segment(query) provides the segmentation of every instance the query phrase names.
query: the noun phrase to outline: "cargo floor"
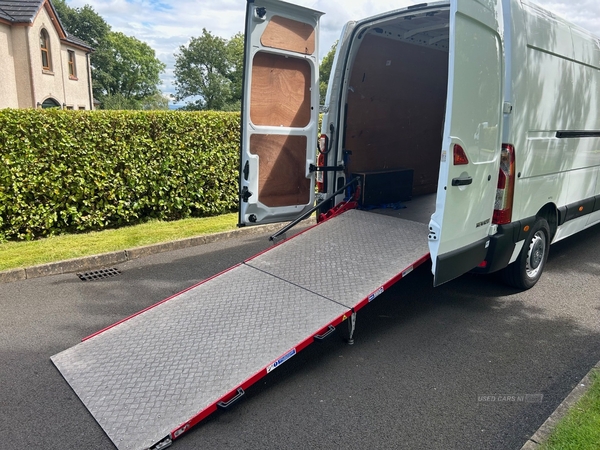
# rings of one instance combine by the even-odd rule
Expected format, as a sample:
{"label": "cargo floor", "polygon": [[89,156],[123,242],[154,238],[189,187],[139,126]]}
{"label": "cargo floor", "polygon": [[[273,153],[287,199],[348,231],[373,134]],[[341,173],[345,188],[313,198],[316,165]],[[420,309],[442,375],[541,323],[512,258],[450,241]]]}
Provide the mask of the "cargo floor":
{"label": "cargo floor", "polygon": [[402,203],[405,208],[395,210],[390,208],[376,209],[369,212],[375,212],[375,213],[417,222],[425,224],[429,224],[431,216],[435,211],[436,193],[434,193],[413,197],[410,201],[402,202]]}
{"label": "cargo floor", "polygon": [[102,332],[50,358],[57,368],[116,446],[120,449],[143,449],[174,439],[215,410],[219,404],[239,393],[297,353],[321,334],[342,322],[427,258],[427,226],[417,222],[352,210],[310,229],[231,269]]}

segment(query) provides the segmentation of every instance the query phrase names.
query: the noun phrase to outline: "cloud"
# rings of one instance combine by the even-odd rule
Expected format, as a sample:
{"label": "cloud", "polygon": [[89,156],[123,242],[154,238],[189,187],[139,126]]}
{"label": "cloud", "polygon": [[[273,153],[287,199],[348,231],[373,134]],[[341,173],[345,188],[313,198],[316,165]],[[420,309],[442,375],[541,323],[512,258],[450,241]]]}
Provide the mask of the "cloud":
{"label": "cloud", "polygon": [[[227,39],[244,29],[246,0],[220,0],[216,2],[201,0],[67,0],[68,5],[72,7],[81,7],[88,3],[111,25],[112,29],[137,38],[149,44],[156,52],[157,57],[167,65],[167,69],[161,78],[163,83],[161,87],[165,93],[174,93],[173,80],[174,55],[181,45],[187,44],[191,37],[200,36],[204,27],[214,34]],[[342,27],[346,22],[405,7],[409,5],[424,2],[420,0],[288,0],[303,6],[325,12],[321,20],[320,47],[320,55],[324,56],[339,37]],[[568,1],[538,0],[537,3],[600,36],[600,0],[572,0]]]}

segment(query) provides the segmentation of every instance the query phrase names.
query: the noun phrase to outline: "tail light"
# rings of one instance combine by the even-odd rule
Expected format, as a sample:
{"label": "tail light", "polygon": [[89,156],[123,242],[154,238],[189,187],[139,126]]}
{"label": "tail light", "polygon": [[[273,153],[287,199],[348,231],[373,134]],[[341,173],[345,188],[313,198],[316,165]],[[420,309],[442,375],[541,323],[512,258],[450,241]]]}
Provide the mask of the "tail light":
{"label": "tail light", "polygon": [[[328,138],[326,134],[322,134],[319,139],[318,143],[319,147],[319,153],[317,157],[317,166],[322,167],[326,166],[326,155],[328,148]],[[317,191],[321,193],[326,192],[325,185],[325,181],[324,172],[320,171],[316,171],[316,183]]]}
{"label": "tail light", "polygon": [[501,154],[499,175],[493,217],[493,223],[501,225],[510,223],[512,219],[512,212],[514,191],[515,175],[515,167],[514,146],[503,143]]}
{"label": "tail light", "polygon": [[318,142],[320,154],[326,154],[328,149],[328,136],[325,134],[321,134],[321,135]]}
{"label": "tail light", "polygon": [[467,165],[469,162],[466,154],[464,150],[461,146],[456,144],[453,149],[453,159],[454,165]]}

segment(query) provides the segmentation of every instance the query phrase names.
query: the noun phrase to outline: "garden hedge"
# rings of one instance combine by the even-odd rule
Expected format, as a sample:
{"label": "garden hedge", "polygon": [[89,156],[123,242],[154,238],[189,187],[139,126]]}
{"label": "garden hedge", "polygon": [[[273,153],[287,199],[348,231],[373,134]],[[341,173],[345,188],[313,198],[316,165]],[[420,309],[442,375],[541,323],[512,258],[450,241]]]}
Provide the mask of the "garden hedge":
{"label": "garden hedge", "polygon": [[213,112],[82,111],[0,109],[0,240],[27,239],[67,232],[95,230],[142,222],[152,218],[166,220],[214,215],[233,210],[237,207],[238,176],[239,114]]}

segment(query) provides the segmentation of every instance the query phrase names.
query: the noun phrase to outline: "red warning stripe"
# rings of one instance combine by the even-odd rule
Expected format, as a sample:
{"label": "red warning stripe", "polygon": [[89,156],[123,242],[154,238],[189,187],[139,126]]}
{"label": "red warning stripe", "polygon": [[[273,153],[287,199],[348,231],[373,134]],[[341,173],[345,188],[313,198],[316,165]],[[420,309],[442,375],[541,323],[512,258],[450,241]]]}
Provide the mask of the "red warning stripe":
{"label": "red warning stripe", "polygon": [[[175,440],[193,427],[216,411],[220,402],[226,402],[234,398],[238,393],[239,388],[246,390],[269,373],[268,369],[275,363],[293,351],[297,354],[309,345],[314,342],[314,336],[323,334],[327,332],[330,326],[336,327],[350,317],[350,310],[327,325],[317,331],[293,347],[266,366],[257,373],[250,377],[200,412],[189,420],[181,424],[170,433],[171,439]],[[272,371],[279,366],[270,370]]]}

